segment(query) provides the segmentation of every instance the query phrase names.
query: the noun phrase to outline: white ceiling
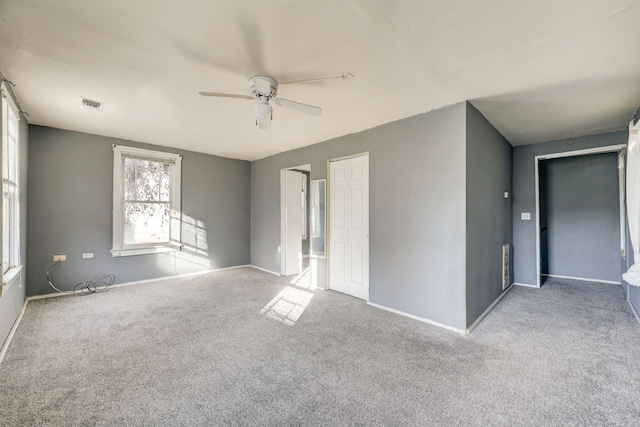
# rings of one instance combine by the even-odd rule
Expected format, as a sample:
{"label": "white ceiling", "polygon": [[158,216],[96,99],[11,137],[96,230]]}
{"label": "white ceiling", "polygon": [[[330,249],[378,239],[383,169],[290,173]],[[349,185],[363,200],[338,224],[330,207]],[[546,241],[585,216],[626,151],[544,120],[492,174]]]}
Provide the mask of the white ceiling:
{"label": "white ceiling", "polygon": [[[640,0],[270,0],[254,1],[222,0],[0,0],[0,67],[7,78],[16,84],[15,92],[31,123],[80,131],[237,158],[251,160],[330,139],[469,99],[513,145],[591,134],[624,128],[640,103]],[[322,117],[314,117],[274,106],[273,127],[260,131],[254,124],[253,101],[200,97],[198,91],[248,94],[247,78],[264,73],[280,81],[339,75],[348,71],[357,78],[279,87],[279,96],[324,108]],[[106,103],[102,113],[81,107],[80,96]]]}

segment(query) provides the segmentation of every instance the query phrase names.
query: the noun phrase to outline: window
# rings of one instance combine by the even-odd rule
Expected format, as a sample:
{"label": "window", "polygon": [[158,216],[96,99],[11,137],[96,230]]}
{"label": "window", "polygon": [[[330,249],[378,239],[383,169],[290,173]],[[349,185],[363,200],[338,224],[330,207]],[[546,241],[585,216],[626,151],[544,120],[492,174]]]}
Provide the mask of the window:
{"label": "window", "polygon": [[19,219],[19,203],[20,199],[19,192],[19,112],[4,82],[2,88],[2,186],[3,190],[2,203],[2,286],[9,285],[18,275],[21,263],[19,249],[20,234]]}
{"label": "window", "polygon": [[181,162],[182,156],[174,154],[115,145],[114,150],[113,236],[113,247],[111,252],[114,257],[172,251],[181,249],[181,219],[180,190]]}

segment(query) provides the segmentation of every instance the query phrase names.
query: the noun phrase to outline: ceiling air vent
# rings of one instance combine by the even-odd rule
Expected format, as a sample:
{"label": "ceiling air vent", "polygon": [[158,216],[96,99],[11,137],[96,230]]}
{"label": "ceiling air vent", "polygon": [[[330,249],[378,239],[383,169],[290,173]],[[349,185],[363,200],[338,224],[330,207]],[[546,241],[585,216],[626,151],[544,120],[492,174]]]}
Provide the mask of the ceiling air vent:
{"label": "ceiling air vent", "polygon": [[97,111],[102,111],[104,106],[104,103],[99,101],[92,100],[82,97],[81,98],[81,105],[86,108],[89,109]]}

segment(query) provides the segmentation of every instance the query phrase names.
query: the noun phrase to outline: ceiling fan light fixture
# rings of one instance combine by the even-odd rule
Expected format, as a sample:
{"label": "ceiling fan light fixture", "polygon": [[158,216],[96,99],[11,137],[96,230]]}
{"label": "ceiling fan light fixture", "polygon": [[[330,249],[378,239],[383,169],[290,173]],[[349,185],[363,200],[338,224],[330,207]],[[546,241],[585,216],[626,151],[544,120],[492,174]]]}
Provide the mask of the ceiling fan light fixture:
{"label": "ceiling fan light fixture", "polygon": [[255,110],[257,124],[260,129],[265,129],[270,127],[270,125],[272,114],[272,108],[266,99],[261,99],[259,103],[256,105]]}
{"label": "ceiling fan light fixture", "polygon": [[215,92],[199,92],[200,95],[205,96],[254,100],[258,100],[258,104],[255,106],[256,124],[260,129],[265,129],[270,127],[272,119],[272,108],[268,101],[273,101],[279,106],[314,116],[318,116],[322,114],[321,108],[277,97],[278,82],[271,77],[258,75],[249,78],[250,91],[250,96]]}
{"label": "ceiling fan light fixture", "polygon": [[264,103],[260,102],[262,103],[257,104],[255,108],[255,110],[256,116],[263,117],[271,117],[272,113],[272,108],[268,103]]}

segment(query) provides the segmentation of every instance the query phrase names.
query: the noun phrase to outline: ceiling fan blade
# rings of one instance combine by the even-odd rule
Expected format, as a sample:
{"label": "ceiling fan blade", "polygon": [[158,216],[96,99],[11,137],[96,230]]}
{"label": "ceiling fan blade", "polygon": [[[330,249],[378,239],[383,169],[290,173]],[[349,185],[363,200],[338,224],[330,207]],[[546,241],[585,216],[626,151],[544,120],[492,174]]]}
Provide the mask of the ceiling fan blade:
{"label": "ceiling fan blade", "polygon": [[254,100],[254,98],[249,96],[244,95],[228,94],[224,93],[204,92],[199,92],[199,94],[203,96],[216,97],[232,98],[245,99]]}
{"label": "ceiling fan blade", "polygon": [[291,81],[279,82],[280,85],[304,83],[320,82],[322,81],[338,79],[345,80],[350,79],[355,77],[352,73],[348,72],[343,74],[336,76],[316,78],[297,80]]}
{"label": "ceiling fan blade", "polygon": [[321,108],[301,103],[280,98],[273,100],[277,105],[300,112],[311,115],[315,116],[319,116],[322,112]]}
{"label": "ceiling fan blade", "polygon": [[260,129],[267,129],[270,127],[271,123],[271,119],[270,117],[260,116],[256,116],[256,123]]}

